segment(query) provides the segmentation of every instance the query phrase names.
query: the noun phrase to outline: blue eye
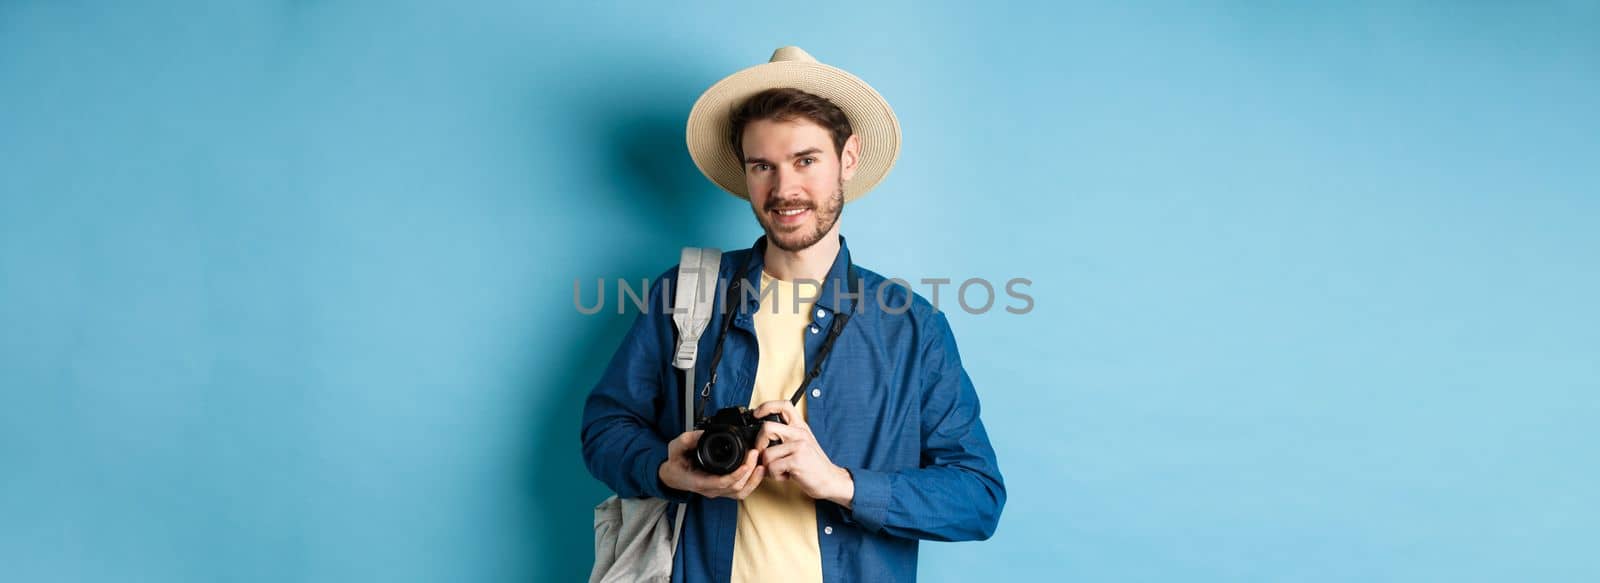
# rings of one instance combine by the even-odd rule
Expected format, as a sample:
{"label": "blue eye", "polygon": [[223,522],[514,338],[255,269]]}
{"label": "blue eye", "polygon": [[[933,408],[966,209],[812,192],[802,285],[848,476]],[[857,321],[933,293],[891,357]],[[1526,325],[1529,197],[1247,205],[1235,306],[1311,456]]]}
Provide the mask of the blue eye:
{"label": "blue eye", "polygon": [[802,159],[803,165],[810,165],[815,162],[815,158],[811,157],[807,157]]}

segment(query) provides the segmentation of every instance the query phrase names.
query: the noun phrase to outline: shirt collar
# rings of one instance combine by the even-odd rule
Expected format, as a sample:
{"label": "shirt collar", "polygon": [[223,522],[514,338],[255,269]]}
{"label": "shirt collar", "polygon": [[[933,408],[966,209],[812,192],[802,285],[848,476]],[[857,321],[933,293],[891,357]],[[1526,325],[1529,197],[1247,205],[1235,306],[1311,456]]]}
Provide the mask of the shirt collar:
{"label": "shirt collar", "polygon": [[[825,315],[815,319],[830,317],[837,312],[848,312],[855,309],[855,304],[862,298],[850,296],[847,278],[851,262],[845,237],[841,235],[839,239],[839,250],[823,282],[814,307]],[[748,268],[741,276],[747,289],[760,290],[761,277],[768,238],[764,235],[758,238],[750,250],[751,254]],[[759,294],[751,292],[742,294],[748,314],[759,308]]]}

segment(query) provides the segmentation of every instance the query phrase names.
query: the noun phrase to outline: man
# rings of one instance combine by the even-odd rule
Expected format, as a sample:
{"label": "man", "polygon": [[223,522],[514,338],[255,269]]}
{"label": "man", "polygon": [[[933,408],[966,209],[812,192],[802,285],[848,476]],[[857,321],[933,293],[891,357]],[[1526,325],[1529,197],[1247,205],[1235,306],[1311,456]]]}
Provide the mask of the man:
{"label": "man", "polygon": [[[757,417],[778,413],[785,422],[765,424],[742,465],[727,475],[706,474],[691,459],[702,431],[684,426],[682,378],[670,365],[675,330],[670,314],[658,309],[674,292],[675,267],[655,279],[646,312],[639,316],[586,402],[582,432],[584,456],[591,473],[623,497],[651,496],[689,505],[673,570],[673,581],[914,581],[918,540],[985,540],[994,533],[1005,499],[1005,487],[979,414],[979,402],[944,314],[909,289],[853,264],[839,225],[843,205],[869,191],[888,173],[898,153],[898,122],[878,92],[844,71],[819,63],[795,46],[776,51],[771,61],[726,77],[706,92],[691,111],[687,142],[696,164],[715,184],[748,201],[765,234],[752,248],[724,255],[719,280],[737,282],[716,297],[717,310],[699,344],[696,378],[713,380],[695,389],[701,415],[740,405],[752,407]],[[717,325],[731,313],[726,334]]]}

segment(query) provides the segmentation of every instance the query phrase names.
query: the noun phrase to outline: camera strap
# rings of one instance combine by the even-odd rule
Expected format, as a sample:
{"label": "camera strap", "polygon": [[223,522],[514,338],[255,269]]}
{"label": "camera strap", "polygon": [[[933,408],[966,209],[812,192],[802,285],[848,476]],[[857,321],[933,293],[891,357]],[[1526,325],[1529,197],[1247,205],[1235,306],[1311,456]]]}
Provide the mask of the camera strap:
{"label": "camera strap", "polygon": [[[828,357],[838,337],[852,315],[853,310],[837,313],[830,327],[828,333],[819,349],[816,361],[808,372],[795,392],[790,399],[791,405],[798,405],[799,401],[804,395],[811,382],[820,375],[822,366]],[[857,302],[861,301],[860,292],[860,281],[853,264],[847,265],[847,286],[850,294]]]}
{"label": "camera strap", "polygon": [[[717,368],[722,356],[724,342],[731,325],[735,310],[739,309],[741,296],[747,272],[756,253],[764,252],[764,244],[754,250],[734,276],[725,296],[724,312],[709,367],[711,377],[703,386],[693,415],[696,426],[704,419],[705,408],[709,401],[711,392],[717,380]],[[837,339],[850,318],[852,311],[838,312],[817,354],[816,361],[803,378],[799,386],[789,400],[792,405],[797,405],[814,379],[820,375],[821,370]],[[860,279],[852,261],[847,264],[847,285],[850,294],[857,302],[861,301]]]}

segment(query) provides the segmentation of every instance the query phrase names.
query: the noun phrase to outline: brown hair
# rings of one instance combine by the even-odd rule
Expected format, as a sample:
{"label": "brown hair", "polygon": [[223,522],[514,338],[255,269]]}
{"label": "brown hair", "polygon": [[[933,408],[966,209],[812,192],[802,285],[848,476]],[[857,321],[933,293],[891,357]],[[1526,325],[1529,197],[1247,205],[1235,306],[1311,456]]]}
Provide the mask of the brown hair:
{"label": "brown hair", "polygon": [[830,132],[836,154],[841,154],[843,146],[853,132],[847,117],[841,109],[826,98],[793,88],[774,88],[765,90],[752,96],[731,113],[731,143],[735,154],[743,164],[742,133],[748,124],[755,121],[791,121],[797,118],[805,118]]}

